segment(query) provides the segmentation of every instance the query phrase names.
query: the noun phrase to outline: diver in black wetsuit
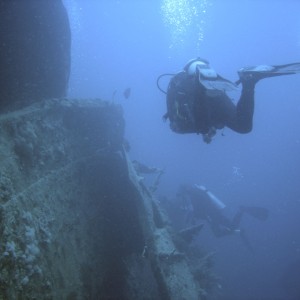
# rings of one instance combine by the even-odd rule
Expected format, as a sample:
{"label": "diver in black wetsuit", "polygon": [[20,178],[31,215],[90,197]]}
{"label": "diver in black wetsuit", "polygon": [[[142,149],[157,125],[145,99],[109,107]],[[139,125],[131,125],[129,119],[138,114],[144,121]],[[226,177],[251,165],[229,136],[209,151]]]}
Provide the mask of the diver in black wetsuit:
{"label": "diver in black wetsuit", "polygon": [[195,220],[205,220],[209,225],[213,233],[217,237],[221,237],[233,234],[239,234],[246,246],[252,251],[251,245],[246,237],[244,230],[241,230],[240,225],[242,218],[245,213],[259,220],[263,221],[267,220],[269,213],[266,208],[253,206],[240,206],[233,218],[227,217],[225,211],[226,205],[205,187],[196,184],[194,185],[182,185],[177,192],[178,199],[181,199],[181,203],[185,203],[188,208],[189,206],[188,215],[189,222],[193,224]]}
{"label": "diver in black wetsuit", "polygon": [[255,84],[262,78],[299,73],[299,63],[280,66],[267,66],[263,65],[255,67],[242,69],[238,72],[240,77],[238,83],[242,83],[242,89],[240,98],[236,106],[225,92],[237,89],[237,84],[231,82],[223,78],[214,71],[206,60],[198,58],[189,61],[182,71],[173,76],[169,84],[167,94],[167,112],[164,116],[164,120],[169,119],[171,128],[174,132],[181,133],[193,133],[202,134],[205,142],[209,143],[215,134],[217,129],[221,129],[227,127],[239,133],[249,133],[252,129],[252,122],[254,110],[254,94]]}
{"label": "diver in black wetsuit", "polygon": [[240,209],[232,220],[225,216],[224,212],[225,204],[203,186],[201,186],[194,184],[196,185],[182,185],[177,193],[177,197],[183,198],[185,202],[189,202],[191,205],[191,210],[188,217],[192,222],[199,219],[207,221],[216,237],[220,237],[226,235],[234,233],[237,229],[238,232],[241,219],[243,213]]}

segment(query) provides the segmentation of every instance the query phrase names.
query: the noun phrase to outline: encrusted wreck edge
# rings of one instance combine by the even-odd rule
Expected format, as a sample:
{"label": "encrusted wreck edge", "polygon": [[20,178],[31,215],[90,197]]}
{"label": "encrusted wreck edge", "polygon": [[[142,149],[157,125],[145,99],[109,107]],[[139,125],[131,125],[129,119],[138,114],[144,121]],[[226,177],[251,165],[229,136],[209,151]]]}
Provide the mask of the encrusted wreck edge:
{"label": "encrusted wreck edge", "polygon": [[178,251],[172,239],[172,230],[168,227],[166,218],[152,195],[139,179],[123,146],[125,125],[121,107],[117,105],[97,99],[51,99],[0,116],[0,269],[0,299],[17,299],[21,297],[31,299],[142,299],[204,299],[205,292],[195,279],[184,255]]}

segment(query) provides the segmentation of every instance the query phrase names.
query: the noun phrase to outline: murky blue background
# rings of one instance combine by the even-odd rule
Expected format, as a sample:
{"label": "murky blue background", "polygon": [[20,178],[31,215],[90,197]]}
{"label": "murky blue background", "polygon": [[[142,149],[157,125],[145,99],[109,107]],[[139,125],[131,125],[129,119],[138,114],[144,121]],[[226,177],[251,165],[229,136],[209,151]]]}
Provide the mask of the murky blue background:
{"label": "murky blue background", "polygon": [[[149,165],[166,168],[157,194],[173,197],[180,183],[203,183],[234,211],[240,204],[265,206],[270,209],[270,219],[264,223],[245,217],[242,225],[247,231],[255,250],[255,255],[248,252],[237,237],[216,239],[207,228],[198,238],[207,251],[216,251],[215,271],[220,278],[222,296],[217,299],[300,299],[295,290],[282,288],[285,280],[300,286],[300,233],[300,75],[266,79],[258,83],[256,89],[256,102],[253,131],[246,135],[240,135],[227,129],[217,135],[210,145],[203,143],[200,135],[179,135],[171,132],[167,123],[162,122],[162,115],[166,112],[165,97],[156,87],[156,78],[163,73],[174,73],[182,69],[189,59],[199,56],[207,59],[220,75],[233,81],[238,79],[236,71],[243,66],[262,64],[283,64],[300,61],[300,0],[278,0],[239,0],[185,0],[122,0],[65,0],[72,26],[72,71],[68,97],[100,98],[111,101],[116,90],[114,101],[123,105],[126,122],[126,136],[131,146],[130,158],[139,160]],[[131,97],[124,100],[123,90],[131,86]],[[160,84],[166,89],[168,81],[166,77]],[[285,271],[288,266],[297,266],[294,270]],[[238,93],[231,96],[236,99],[240,97]]]}

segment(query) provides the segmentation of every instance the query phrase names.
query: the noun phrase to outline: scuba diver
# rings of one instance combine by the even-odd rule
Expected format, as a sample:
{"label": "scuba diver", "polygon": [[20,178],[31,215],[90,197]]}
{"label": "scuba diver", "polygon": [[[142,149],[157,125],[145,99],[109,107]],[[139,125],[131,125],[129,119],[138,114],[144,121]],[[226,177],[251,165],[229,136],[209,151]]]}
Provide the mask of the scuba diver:
{"label": "scuba diver", "polygon": [[[189,61],[185,66],[183,70],[176,74],[163,74],[158,77],[157,82],[158,88],[167,95],[167,113],[163,116],[164,120],[169,119],[171,130],[177,133],[193,133],[202,134],[204,142],[210,143],[217,130],[227,127],[238,133],[249,133],[252,129],[252,122],[254,110],[254,91],[256,83],[263,78],[285,75],[295,74],[300,72],[300,63],[296,63],[277,66],[261,65],[253,67],[248,67],[240,69],[238,73],[240,79],[234,83],[220,76],[215,70],[211,68],[208,61],[200,58],[196,58]],[[226,92],[237,90],[239,83],[243,84],[240,98],[236,106],[229,97]],[[167,92],[163,91],[159,85],[159,80],[165,75],[171,75],[172,77],[169,83]]]}
{"label": "scuba diver", "polygon": [[222,237],[227,235],[238,234],[249,250],[253,251],[251,246],[245,234],[245,231],[240,228],[240,224],[243,216],[245,213],[259,220],[264,221],[268,218],[269,212],[266,208],[253,206],[240,206],[239,209],[232,219],[227,217],[224,212],[226,205],[207,189],[206,187],[195,184],[193,185],[182,185],[178,191],[177,196],[186,207],[188,211],[188,221],[194,225],[195,221],[201,219],[206,221],[209,225],[213,233],[217,237]]}

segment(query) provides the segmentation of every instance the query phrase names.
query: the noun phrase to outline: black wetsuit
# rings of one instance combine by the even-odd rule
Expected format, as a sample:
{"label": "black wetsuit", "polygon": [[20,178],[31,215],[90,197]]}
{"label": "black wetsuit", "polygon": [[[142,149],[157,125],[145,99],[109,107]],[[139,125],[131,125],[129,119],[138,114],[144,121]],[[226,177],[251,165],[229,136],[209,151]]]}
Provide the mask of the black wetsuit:
{"label": "black wetsuit", "polygon": [[190,76],[184,71],[175,75],[171,80],[168,88],[167,97],[167,114],[164,116],[170,120],[170,126],[172,130],[178,133],[196,133],[207,134],[211,128],[221,129],[227,127],[239,133],[249,133],[252,129],[252,122],[254,110],[254,92],[255,82],[244,82],[240,98],[236,106],[225,92],[219,91],[214,95],[207,95],[205,89],[199,82],[197,76]]}

